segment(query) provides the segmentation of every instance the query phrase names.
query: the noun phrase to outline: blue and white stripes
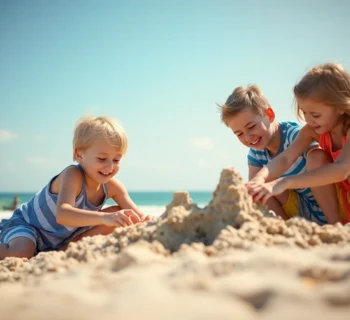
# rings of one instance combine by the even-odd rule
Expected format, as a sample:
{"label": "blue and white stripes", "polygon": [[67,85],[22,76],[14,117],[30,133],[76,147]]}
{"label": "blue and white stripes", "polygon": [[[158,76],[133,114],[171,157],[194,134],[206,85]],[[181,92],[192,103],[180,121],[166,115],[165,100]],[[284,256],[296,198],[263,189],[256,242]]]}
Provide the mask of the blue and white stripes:
{"label": "blue and white stripes", "polygon": [[[261,151],[250,148],[248,155],[248,165],[256,167],[262,167],[267,165],[271,160],[290,146],[297,136],[301,128],[296,122],[280,122],[281,142],[280,149],[275,156],[271,157],[266,149]],[[313,196],[312,191],[308,188],[304,189],[294,189],[301,196],[301,200],[303,203],[303,208],[307,212],[300,212],[303,217],[321,224],[327,223],[327,221]],[[304,150],[306,151],[300,156],[297,159],[287,171],[281,176],[288,176],[302,173],[306,171],[306,154],[308,150]],[[310,147],[317,145],[317,143],[312,143]]]}
{"label": "blue and white stripes", "polygon": [[[82,227],[69,227],[58,224],[56,218],[58,195],[50,192],[50,188],[52,181],[58,176],[54,176],[49,183],[30,200],[26,203],[22,204],[14,213],[11,218],[2,220],[1,225],[1,233],[0,242],[7,243],[18,236],[26,237],[34,241],[36,244],[38,252],[47,250],[58,249],[76,236],[90,229],[90,226]],[[107,198],[107,194],[106,185],[102,185],[105,195],[104,199],[100,205],[96,207],[89,203],[87,197],[85,178],[82,168],[78,166],[82,173],[82,189],[75,201],[75,207],[82,209],[96,211],[100,210],[103,206]]]}

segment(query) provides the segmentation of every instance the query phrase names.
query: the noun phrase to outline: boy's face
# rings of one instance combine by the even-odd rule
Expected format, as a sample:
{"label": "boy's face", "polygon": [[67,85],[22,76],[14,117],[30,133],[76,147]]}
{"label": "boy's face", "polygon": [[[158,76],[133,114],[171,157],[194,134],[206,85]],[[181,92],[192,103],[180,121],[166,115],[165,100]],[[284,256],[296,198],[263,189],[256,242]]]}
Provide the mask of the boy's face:
{"label": "boy's face", "polygon": [[122,155],[118,149],[114,146],[110,144],[104,139],[100,138],[96,138],[93,142],[87,149],[83,150],[76,150],[76,157],[78,161],[84,170],[88,178],[89,178],[98,184],[103,184],[108,182],[112,178],[116,175],[119,170],[120,166],[120,162]]}
{"label": "boy's face", "polygon": [[241,143],[248,147],[253,148],[257,150],[264,150],[268,145],[271,139],[272,135],[270,128],[271,124],[274,120],[274,115],[273,110],[269,108],[266,116],[262,116],[256,113],[249,109],[243,110],[238,113],[227,120],[227,125],[232,129],[233,133],[237,136]]}

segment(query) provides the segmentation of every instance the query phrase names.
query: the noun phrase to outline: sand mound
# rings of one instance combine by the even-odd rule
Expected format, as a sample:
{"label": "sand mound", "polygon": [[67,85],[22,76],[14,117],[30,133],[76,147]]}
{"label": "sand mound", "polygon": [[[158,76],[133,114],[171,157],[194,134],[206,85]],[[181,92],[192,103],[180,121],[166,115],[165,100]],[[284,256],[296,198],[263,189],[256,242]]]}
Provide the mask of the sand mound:
{"label": "sand mound", "polygon": [[[304,316],[314,316],[316,310],[320,311],[319,319],[326,315],[330,308],[339,307],[336,311],[332,310],[332,319],[340,319],[350,307],[350,227],[342,224],[321,226],[303,219],[293,218],[286,222],[274,216],[265,209],[254,204],[246,191],[240,176],[234,169],[224,169],[221,174],[220,181],[209,204],[203,209],[194,204],[186,192],[175,193],[173,201],[167,207],[163,215],[155,221],[115,230],[111,235],[85,238],[77,243],[71,243],[65,252],[41,253],[30,260],[11,258],[0,261],[0,287],[6,288],[8,305],[0,308],[0,313],[6,311],[10,316],[18,306],[19,295],[24,285],[29,294],[38,294],[45,302],[45,292],[58,292],[59,300],[67,298],[62,282],[84,292],[75,296],[77,305],[96,299],[102,303],[89,305],[80,315],[86,319],[93,319],[93,315],[103,312],[103,306],[108,305],[114,317],[124,315],[128,319],[139,316],[164,316],[169,319],[169,313],[147,307],[145,303],[138,309],[127,312],[124,307],[112,305],[113,299],[132,302],[134,294],[145,302],[153,298],[163,302],[176,318],[193,319],[187,316],[195,313],[202,319],[232,319],[232,315],[242,319],[261,319],[265,314],[268,319],[288,318],[279,307],[280,303],[286,308],[293,306],[306,306]],[[58,316],[68,315],[74,308],[74,304],[69,308]],[[42,313],[33,311],[32,316],[41,319]],[[94,298],[91,288],[98,288]],[[112,299],[107,297],[112,292],[117,296]],[[57,303],[47,302],[54,309]],[[187,311],[178,308],[177,304],[182,305]],[[155,288],[151,294],[147,286]],[[32,301],[38,308],[40,302]]]}

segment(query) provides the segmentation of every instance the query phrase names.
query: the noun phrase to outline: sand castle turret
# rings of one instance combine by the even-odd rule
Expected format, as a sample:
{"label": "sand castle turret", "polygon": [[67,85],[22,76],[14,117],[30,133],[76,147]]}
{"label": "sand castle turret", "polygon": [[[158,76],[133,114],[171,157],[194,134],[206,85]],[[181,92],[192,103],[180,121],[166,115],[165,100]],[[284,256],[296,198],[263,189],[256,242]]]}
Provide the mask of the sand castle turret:
{"label": "sand castle turret", "polygon": [[172,251],[177,251],[182,244],[201,243],[208,245],[212,244],[222,229],[228,226],[239,228],[244,222],[255,221],[263,217],[263,212],[256,207],[253,203],[244,186],[243,181],[238,171],[233,168],[223,169],[221,174],[219,183],[216,189],[213,193],[213,198],[206,207],[202,209],[193,203],[187,192],[180,192],[174,193],[173,201],[166,208],[166,210],[162,217],[167,219],[161,222],[153,238],[161,243],[168,249]]}

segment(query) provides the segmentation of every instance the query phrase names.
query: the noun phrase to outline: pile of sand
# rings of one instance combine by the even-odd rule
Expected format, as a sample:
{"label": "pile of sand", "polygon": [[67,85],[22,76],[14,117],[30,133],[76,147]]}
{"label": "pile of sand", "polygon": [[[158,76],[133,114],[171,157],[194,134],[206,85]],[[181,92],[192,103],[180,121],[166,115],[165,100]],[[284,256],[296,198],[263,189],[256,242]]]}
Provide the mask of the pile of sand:
{"label": "pile of sand", "polygon": [[[209,204],[203,210],[194,204],[186,192],[176,193],[161,218],[156,221],[125,228],[118,228],[111,235],[86,238],[76,243],[71,243],[65,252],[41,253],[30,260],[11,258],[0,261],[1,319],[63,319],[93,319],[98,316],[108,319],[135,319],[139,317],[174,319],[278,319],[289,319],[317,317],[317,319],[346,319],[350,313],[350,225],[321,226],[303,219],[293,218],[286,222],[272,215],[265,209],[254,204],[246,191],[240,176],[234,169],[224,169],[217,187]],[[24,309],[24,314],[18,311]]]}

